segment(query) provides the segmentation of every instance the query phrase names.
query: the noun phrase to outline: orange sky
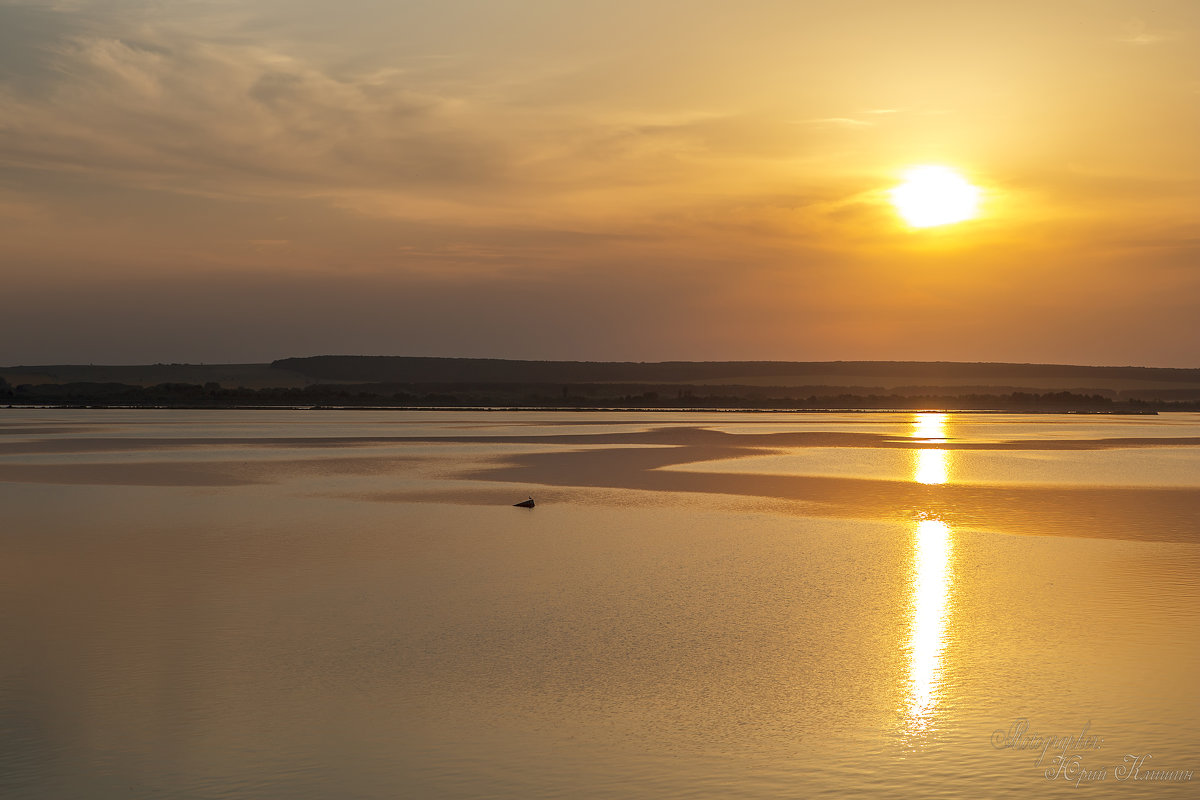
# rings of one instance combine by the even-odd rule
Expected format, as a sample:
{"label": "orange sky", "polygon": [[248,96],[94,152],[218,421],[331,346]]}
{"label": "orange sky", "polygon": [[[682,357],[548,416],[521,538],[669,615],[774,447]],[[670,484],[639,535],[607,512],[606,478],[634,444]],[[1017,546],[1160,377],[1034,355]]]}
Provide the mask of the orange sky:
{"label": "orange sky", "polygon": [[[5,301],[0,318],[0,364],[260,361],[295,355],[342,353],[618,360],[823,359],[976,360],[1200,367],[1200,4],[1192,2],[911,2],[456,0],[422,3],[351,0],[251,0],[178,3],[0,0],[0,257]],[[966,223],[914,231],[898,218],[887,197],[907,166],[932,163],[954,166],[983,190],[982,215]]]}

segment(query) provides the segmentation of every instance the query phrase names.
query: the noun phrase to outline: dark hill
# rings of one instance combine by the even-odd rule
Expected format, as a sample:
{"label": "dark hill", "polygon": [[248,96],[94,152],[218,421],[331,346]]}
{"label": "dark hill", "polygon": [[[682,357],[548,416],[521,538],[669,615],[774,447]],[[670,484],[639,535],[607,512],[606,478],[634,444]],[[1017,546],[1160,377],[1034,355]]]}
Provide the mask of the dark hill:
{"label": "dark hill", "polygon": [[834,362],[592,362],[374,356],[318,356],[274,361],[271,367],[306,376],[316,382],[422,384],[473,383],[589,383],[758,385],[995,385],[1053,388],[1093,387],[1116,390],[1160,384],[1162,388],[1200,386],[1200,369],[1149,368],[997,363],[838,361]]}

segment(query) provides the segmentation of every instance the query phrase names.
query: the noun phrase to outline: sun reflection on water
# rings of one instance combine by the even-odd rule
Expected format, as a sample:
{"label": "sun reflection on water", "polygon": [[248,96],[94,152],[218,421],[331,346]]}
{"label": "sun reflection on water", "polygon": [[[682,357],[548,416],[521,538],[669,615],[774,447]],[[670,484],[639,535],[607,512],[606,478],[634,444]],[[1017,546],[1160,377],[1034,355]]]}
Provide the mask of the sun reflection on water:
{"label": "sun reflection on water", "polygon": [[910,728],[920,730],[927,726],[941,694],[941,670],[952,577],[949,566],[952,547],[951,528],[940,520],[924,519],[918,521],[915,533],[915,555],[912,588],[912,619],[910,649],[910,690],[908,700],[908,713]]}
{"label": "sun reflection on water", "polygon": [[[913,481],[928,485],[939,485],[948,483],[950,455],[946,449],[918,449],[913,451],[915,460]],[[914,418],[912,439],[926,442],[946,442],[946,420],[948,415],[943,413],[920,413]]]}
{"label": "sun reflection on water", "polygon": [[924,412],[917,414],[913,423],[914,428],[912,438],[922,440],[946,440],[945,427],[947,414],[943,413]]}
{"label": "sun reflection on water", "polygon": [[940,485],[948,483],[948,451],[937,449],[915,450],[916,461],[914,481],[928,485]]}
{"label": "sun reflection on water", "polygon": [[[949,608],[953,586],[953,577],[950,566],[953,546],[952,528],[943,521],[923,513],[916,522],[911,595],[910,679],[907,700],[907,724],[910,733],[920,733],[928,728],[942,694],[942,670]],[[949,481],[949,451],[938,449],[915,450],[913,481],[928,485],[946,485]],[[913,420],[913,440],[945,441],[947,415],[940,413],[921,413]]]}

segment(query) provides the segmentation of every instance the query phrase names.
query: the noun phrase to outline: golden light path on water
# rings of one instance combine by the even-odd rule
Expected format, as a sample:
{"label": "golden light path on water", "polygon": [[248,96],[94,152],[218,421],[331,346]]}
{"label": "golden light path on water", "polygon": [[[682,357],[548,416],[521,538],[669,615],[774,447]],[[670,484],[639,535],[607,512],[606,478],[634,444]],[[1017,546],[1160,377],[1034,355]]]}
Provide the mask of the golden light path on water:
{"label": "golden light path on water", "polygon": [[916,451],[916,464],[914,476],[914,481],[928,485],[940,485],[948,483],[948,465],[947,452],[939,449],[924,449]]}
{"label": "golden light path on water", "polygon": [[[946,523],[936,518],[924,516],[916,520],[911,597],[910,686],[907,701],[907,725],[909,733],[917,735],[928,728],[941,696],[941,677],[950,599],[953,586],[953,577],[950,567],[953,545],[952,530]],[[913,481],[929,485],[945,485],[949,479],[948,452],[937,449],[915,450]],[[925,441],[945,440],[946,414],[917,414],[912,438]]]}
{"label": "golden light path on water", "polygon": [[912,594],[912,621],[910,651],[909,721],[911,731],[920,731],[927,726],[939,700],[942,654],[945,643],[947,611],[952,579],[949,568],[952,545],[951,529],[943,522],[932,518],[917,521]]}
{"label": "golden light path on water", "polygon": [[919,440],[944,440],[947,414],[927,412],[917,414],[913,424],[914,428],[912,438]]}
{"label": "golden light path on water", "polygon": [[[930,485],[948,483],[949,455],[947,451],[939,449],[920,449],[914,451],[916,463],[914,471],[914,480],[919,483]],[[945,425],[947,415],[942,413],[919,413],[914,422],[913,439],[930,442],[945,441]]]}

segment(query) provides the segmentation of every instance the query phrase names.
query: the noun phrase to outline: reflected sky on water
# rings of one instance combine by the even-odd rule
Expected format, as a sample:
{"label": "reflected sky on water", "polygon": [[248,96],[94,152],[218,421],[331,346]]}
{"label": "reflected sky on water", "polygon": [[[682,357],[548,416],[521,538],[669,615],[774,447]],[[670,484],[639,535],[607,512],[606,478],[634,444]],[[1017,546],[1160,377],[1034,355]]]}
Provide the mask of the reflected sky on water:
{"label": "reflected sky on water", "polygon": [[[90,797],[368,798],[885,797],[1046,797],[1045,767],[1022,749],[993,745],[992,733],[1028,718],[1037,733],[1063,735],[1087,725],[1109,744],[1085,756],[1092,767],[1144,750],[1161,766],[1200,767],[1200,711],[1192,699],[1200,644],[1200,545],[1195,538],[1195,491],[1186,485],[1097,488],[1076,474],[1074,484],[963,484],[959,478],[982,453],[953,448],[964,442],[1034,442],[1043,423],[1051,446],[1032,451],[1058,475],[1120,450],[1054,449],[1128,434],[1164,472],[1194,452],[1200,417],[1120,420],[997,417],[903,414],[809,417],[462,414],[439,416],[366,412],[130,412],[5,410],[0,416],[0,641],[0,794],[7,798]],[[877,479],[867,461],[856,477],[755,473],[755,458],[808,457],[886,461],[889,478]],[[1090,797],[1128,797],[1131,786],[1110,780],[1087,787]],[[1154,797],[1191,797],[1194,783],[1152,786]],[[539,503],[532,512],[510,506],[531,493]]]}

